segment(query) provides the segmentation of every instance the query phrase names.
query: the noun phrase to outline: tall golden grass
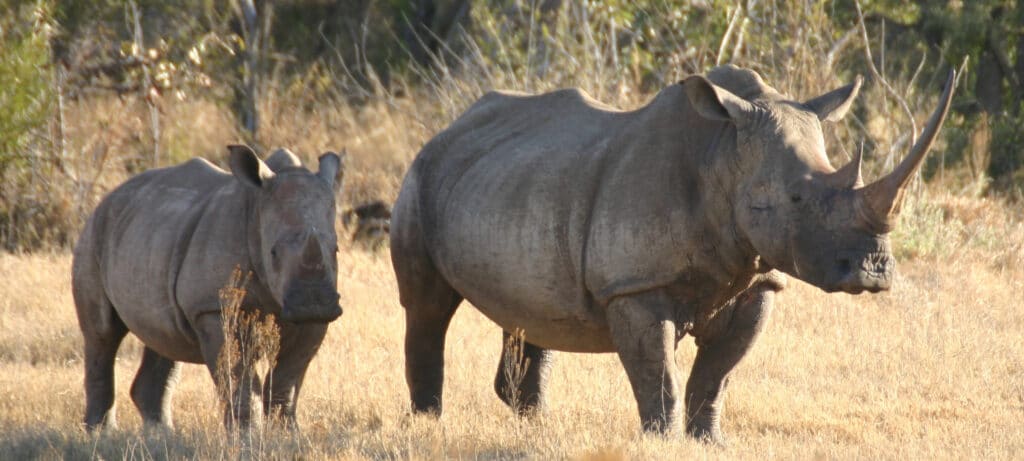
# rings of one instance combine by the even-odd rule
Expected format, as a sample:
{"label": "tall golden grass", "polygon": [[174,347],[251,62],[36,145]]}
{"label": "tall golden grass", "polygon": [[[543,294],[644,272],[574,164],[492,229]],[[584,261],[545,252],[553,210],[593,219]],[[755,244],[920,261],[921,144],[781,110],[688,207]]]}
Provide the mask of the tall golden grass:
{"label": "tall golden grass", "polygon": [[[1004,247],[1019,263],[1004,265],[971,243],[945,257],[922,257],[900,265],[894,291],[876,295],[828,295],[799,281],[783,292],[768,330],[732,378],[724,424],[730,442],[726,447],[706,446],[679,436],[663,438],[642,435],[628,380],[615,355],[559,354],[552,374],[548,411],[522,420],[500,402],[492,386],[501,350],[501,330],[468,305],[460,307],[448,336],[445,414],[441,420],[410,415],[403,373],[403,319],[387,254],[344,248],[340,256],[339,287],[346,313],[332,327],[306,378],[299,405],[299,432],[263,431],[244,448],[223,430],[217,391],[204,365],[185,365],[174,399],[175,430],[145,430],[126,392],[142,354],[137,342],[127,341],[116,365],[120,429],[88,436],[79,425],[84,409],[81,345],[69,289],[70,256],[65,252],[29,255],[0,254],[0,450],[1,459],[220,459],[233,457],[327,459],[409,458],[660,459],[691,457],[718,459],[854,459],[1018,458],[1024,448],[1024,311],[1019,306],[1024,287],[1019,248]],[[691,339],[681,341],[676,360],[687,368],[695,352]],[[1020,223],[1005,229],[1005,240],[1022,241]],[[962,214],[951,206],[951,221],[960,221]],[[1000,213],[1000,207],[989,205],[987,213]]]}

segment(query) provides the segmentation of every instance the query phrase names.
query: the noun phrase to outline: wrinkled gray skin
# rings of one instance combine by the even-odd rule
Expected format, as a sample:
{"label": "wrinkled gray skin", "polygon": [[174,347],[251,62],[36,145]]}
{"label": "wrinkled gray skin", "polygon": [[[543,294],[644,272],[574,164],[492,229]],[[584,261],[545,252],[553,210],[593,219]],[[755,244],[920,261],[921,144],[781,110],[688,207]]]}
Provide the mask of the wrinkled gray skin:
{"label": "wrinkled gray skin", "polygon": [[[856,96],[861,81],[800,104],[784,98],[752,71],[727,66],[667,88],[644,108],[626,113],[609,108],[572,89],[534,96],[494,92],[486,95],[422,149],[407,174],[394,209],[391,232],[392,259],[406,316],[406,373],[414,411],[441,413],[445,333],[457,305],[465,298],[506,331],[525,330],[527,369],[518,390],[521,412],[542,406],[552,351],[617,352],[631,382],[644,429],[663,432],[680,428],[700,439],[718,441],[722,439],[719,422],[727,378],[766,324],[775,293],[785,286],[785,272],[828,291],[874,292],[890,288],[893,266],[888,237],[906,180],[920,163],[948,108],[950,85],[919,143],[896,171],[866,188],[860,179],[859,158],[837,172],[827,160],[820,121],[839,121]],[[682,396],[682,378],[673,359],[677,342],[686,334],[694,336],[699,349]],[[500,362],[494,388],[507,404],[507,382]]]}
{"label": "wrinkled gray skin", "polygon": [[[277,317],[281,340],[278,362],[263,384],[242,380],[232,401],[241,402],[224,420],[246,426],[250,420],[249,394],[262,392],[266,414],[280,416],[286,425],[294,427],[296,401],[306,369],[325,335],[328,323],[341,315],[336,284],[335,196],[343,174],[341,157],[331,152],[320,157],[319,173],[308,172],[289,151],[280,150],[264,163],[247,146],[229,146],[231,174],[200,158],[178,166],[148,171],[133,178],[111,192],[98,206],[86,226],[75,249],[73,264],[73,293],[85,347],[86,428],[114,425],[114,364],[118,346],[129,331],[145,344],[141,365],[129,394],[146,422],[171,426],[171,394],[180,362],[205,363],[214,376],[218,354],[224,341],[218,293],[236,266],[253,273],[242,307],[260,309]],[[233,370],[237,381],[243,370]]]}

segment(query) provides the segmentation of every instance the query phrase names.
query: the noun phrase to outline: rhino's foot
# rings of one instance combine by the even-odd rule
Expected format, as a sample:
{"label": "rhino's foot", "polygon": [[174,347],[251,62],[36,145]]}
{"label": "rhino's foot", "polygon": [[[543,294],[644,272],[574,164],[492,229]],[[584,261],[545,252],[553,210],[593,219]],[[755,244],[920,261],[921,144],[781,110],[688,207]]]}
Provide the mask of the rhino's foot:
{"label": "rhino's foot", "polygon": [[295,413],[290,414],[281,412],[275,412],[273,411],[266,415],[266,422],[268,426],[274,429],[279,429],[294,433],[298,433],[300,430]]}
{"label": "rhino's foot", "polygon": [[726,446],[725,436],[717,425],[709,426],[689,424],[686,431],[689,436],[701,442],[718,446]]}
{"label": "rhino's foot", "polygon": [[117,428],[116,419],[111,413],[98,418],[86,418],[83,423],[86,432],[92,434],[113,430]]}

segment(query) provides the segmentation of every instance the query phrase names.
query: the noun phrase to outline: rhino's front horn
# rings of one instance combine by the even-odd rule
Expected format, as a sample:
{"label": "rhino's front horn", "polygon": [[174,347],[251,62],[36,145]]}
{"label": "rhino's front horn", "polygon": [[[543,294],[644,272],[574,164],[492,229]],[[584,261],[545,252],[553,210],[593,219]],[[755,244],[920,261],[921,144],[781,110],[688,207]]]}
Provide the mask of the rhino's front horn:
{"label": "rhino's front horn", "polygon": [[323,263],[323,257],[320,245],[319,240],[315,235],[309,235],[306,240],[301,259],[302,264],[305,268],[316,269],[322,269]]}
{"label": "rhino's front horn", "polygon": [[866,219],[871,228],[881,233],[891,231],[903,201],[905,190],[914,172],[920,167],[948,113],[953,94],[953,89],[955,82],[955,73],[952,69],[948,75],[944,90],[940,98],[940,103],[929,119],[919,140],[915,143],[907,157],[889,174],[858,191],[862,218]]}

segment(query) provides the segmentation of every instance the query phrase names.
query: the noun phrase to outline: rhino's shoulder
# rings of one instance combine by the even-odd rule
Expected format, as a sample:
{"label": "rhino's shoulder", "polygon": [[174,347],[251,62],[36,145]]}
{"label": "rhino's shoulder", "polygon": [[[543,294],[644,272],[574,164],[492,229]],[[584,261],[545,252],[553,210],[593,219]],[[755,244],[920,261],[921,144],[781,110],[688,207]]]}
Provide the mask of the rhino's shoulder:
{"label": "rhino's shoulder", "polygon": [[202,189],[218,187],[231,179],[231,174],[203,158],[196,157],[178,166],[169,168],[160,175],[162,182],[173,184],[178,184],[184,187],[188,187]]}
{"label": "rhino's shoulder", "polygon": [[184,194],[188,200],[193,200],[196,194],[207,195],[229,183],[232,179],[232,175],[203,158],[194,158],[182,164],[170,167],[149,170],[130,179],[112,191],[105,202],[116,203],[124,201],[135,202],[141,197],[166,201],[174,200]]}
{"label": "rhino's shoulder", "polygon": [[184,173],[212,177],[222,177],[228,174],[227,172],[204,158],[196,157],[185,162],[178,166],[170,168],[169,170],[180,170]]}

